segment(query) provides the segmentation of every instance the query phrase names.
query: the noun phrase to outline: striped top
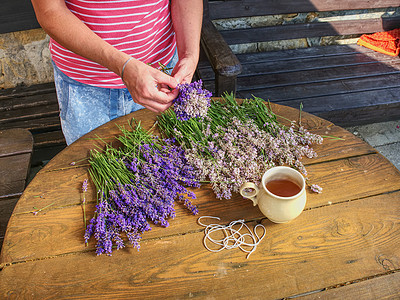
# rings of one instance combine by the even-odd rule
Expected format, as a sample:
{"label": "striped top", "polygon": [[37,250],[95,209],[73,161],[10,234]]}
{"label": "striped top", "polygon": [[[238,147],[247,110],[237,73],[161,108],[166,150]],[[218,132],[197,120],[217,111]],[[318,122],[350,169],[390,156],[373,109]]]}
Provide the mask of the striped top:
{"label": "striped top", "polygon": [[[149,63],[157,68],[159,62],[165,65],[172,59],[176,45],[175,36],[171,19],[169,0],[65,0],[67,7],[92,30],[104,40],[118,49],[145,63]],[[61,71],[74,80],[94,86],[109,88],[124,88],[125,86],[119,76],[100,65],[84,58],[66,49],[50,38],[50,51],[54,62]]]}

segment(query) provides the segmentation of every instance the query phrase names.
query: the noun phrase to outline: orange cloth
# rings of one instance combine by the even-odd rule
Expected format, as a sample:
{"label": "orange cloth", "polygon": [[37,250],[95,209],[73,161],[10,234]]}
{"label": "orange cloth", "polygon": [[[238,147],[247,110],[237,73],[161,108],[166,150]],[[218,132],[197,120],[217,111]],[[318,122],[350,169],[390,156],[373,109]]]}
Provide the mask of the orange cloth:
{"label": "orange cloth", "polygon": [[358,40],[357,44],[371,49],[388,55],[394,56],[398,56],[400,52],[400,29],[395,29],[385,32],[378,32],[370,35],[364,34]]}

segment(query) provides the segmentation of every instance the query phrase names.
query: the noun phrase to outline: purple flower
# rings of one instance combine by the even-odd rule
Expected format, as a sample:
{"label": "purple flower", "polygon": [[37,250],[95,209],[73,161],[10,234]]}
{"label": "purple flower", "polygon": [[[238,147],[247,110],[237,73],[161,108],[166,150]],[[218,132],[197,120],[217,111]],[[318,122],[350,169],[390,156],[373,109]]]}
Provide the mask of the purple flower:
{"label": "purple flower", "polygon": [[204,118],[207,114],[208,108],[210,107],[210,103],[212,94],[207,90],[202,88],[202,82],[201,80],[194,82],[189,84],[187,83],[178,85],[179,93],[178,97],[174,101],[174,110],[178,119],[182,121],[186,121],[192,118]]}
{"label": "purple flower", "polygon": [[88,184],[88,179],[85,179],[83,182],[82,186],[82,190],[84,193],[87,192]]}
{"label": "purple flower", "polygon": [[291,121],[289,126],[279,123],[277,117],[268,109],[268,105],[261,98],[246,99],[239,105],[232,95],[225,95],[221,101],[211,101],[207,116],[190,122],[178,122],[179,114],[164,113],[158,123],[163,133],[170,138],[176,139],[177,144],[184,145],[186,158],[189,164],[195,169],[199,181],[209,181],[217,198],[222,199],[230,199],[233,193],[238,192],[243,183],[249,181],[258,184],[264,172],[271,167],[279,165],[288,165],[307,175],[307,172],[301,160],[304,156],[311,158],[318,156],[310,145],[316,143],[322,143],[322,138],[318,135],[311,133],[304,128]]}
{"label": "purple flower", "polygon": [[318,193],[322,193],[322,189],[323,190],[321,186],[320,188],[320,186],[316,184],[312,184],[310,187],[313,192]]}
{"label": "purple flower", "polygon": [[[194,214],[198,213],[197,207],[189,199],[196,199],[195,194],[186,187],[199,187],[194,170],[187,162],[183,149],[173,144],[171,140],[152,139],[144,142],[139,134],[139,140],[132,144],[134,140],[121,138],[125,146],[118,150],[110,147],[104,152],[91,157],[91,174],[97,170],[108,170],[110,174],[105,176],[104,171],[96,172],[95,178],[103,177],[101,197],[96,207],[95,216],[87,227],[84,238],[87,242],[92,235],[97,239],[96,250],[97,255],[105,254],[111,256],[113,248],[119,249],[125,246],[120,234],[125,233],[130,243],[139,250],[139,243],[144,232],[152,229],[150,223],[157,224],[163,227],[169,227],[168,219],[175,217],[174,205],[176,200],[181,202]],[[125,131],[125,137],[129,135]]]}

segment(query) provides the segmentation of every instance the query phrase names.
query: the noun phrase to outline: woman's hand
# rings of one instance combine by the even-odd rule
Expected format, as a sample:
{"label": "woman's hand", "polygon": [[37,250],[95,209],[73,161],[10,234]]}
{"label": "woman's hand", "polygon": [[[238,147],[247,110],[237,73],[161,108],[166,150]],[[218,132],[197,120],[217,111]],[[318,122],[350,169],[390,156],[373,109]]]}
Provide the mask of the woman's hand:
{"label": "woman's hand", "polygon": [[199,0],[171,0],[171,12],[174,29],[175,31],[179,60],[171,75],[180,83],[190,83],[196,68],[198,62],[200,49],[200,39],[203,10],[203,1]]}
{"label": "woman's hand", "polygon": [[180,59],[174,68],[171,74],[176,80],[177,82],[182,84],[185,83],[190,83],[193,77],[197,64],[197,59],[195,58],[182,58],[184,59]]}
{"label": "woman's hand", "polygon": [[125,68],[123,76],[123,80],[132,97],[135,102],[155,112],[162,112],[169,108],[172,104],[172,102],[178,95],[177,85],[178,81],[173,77],[166,74],[165,73],[135,59],[128,62]]}

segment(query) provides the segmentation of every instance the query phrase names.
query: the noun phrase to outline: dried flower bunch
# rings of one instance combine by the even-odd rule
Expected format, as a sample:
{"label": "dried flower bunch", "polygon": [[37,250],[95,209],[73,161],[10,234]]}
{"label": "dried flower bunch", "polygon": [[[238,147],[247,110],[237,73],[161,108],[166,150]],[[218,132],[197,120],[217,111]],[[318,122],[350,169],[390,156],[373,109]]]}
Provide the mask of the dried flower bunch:
{"label": "dried flower bunch", "polygon": [[240,106],[232,95],[225,95],[222,101],[212,100],[206,117],[199,119],[192,118],[181,122],[176,112],[169,110],[159,117],[158,124],[163,134],[170,138],[174,138],[184,148],[187,161],[192,167],[198,170],[199,180],[205,182],[209,180],[217,197],[221,199],[230,199],[233,192],[238,192],[241,185],[248,181],[259,183],[264,172],[273,166],[286,164],[297,169],[307,176],[307,172],[300,159],[305,156],[311,158],[317,156],[311,145],[315,143],[322,143],[322,137],[309,132],[303,127],[296,125],[293,121],[289,127],[278,122],[277,117],[268,107],[262,98],[246,99]]}
{"label": "dried flower bunch", "polygon": [[174,101],[174,106],[173,108],[178,119],[182,121],[188,120],[192,118],[202,118],[206,116],[210,103],[212,94],[207,90],[202,88],[202,82],[200,79],[199,81],[193,82],[189,84],[187,83],[178,85],[179,93],[178,97]]}
{"label": "dried flower bunch", "polygon": [[[121,235],[125,233],[130,243],[138,249],[142,233],[151,229],[150,222],[166,227],[169,225],[167,219],[175,216],[174,204],[175,200],[181,201],[194,214],[198,214],[197,207],[190,201],[196,197],[187,187],[199,187],[201,182],[210,182],[218,199],[229,199],[247,180],[258,184],[264,172],[273,166],[286,164],[299,170],[306,176],[306,169],[300,160],[304,155],[311,158],[317,155],[310,145],[322,142],[322,137],[311,133],[294,122],[289,126],[282,125],[263,99],[256,97],[244,100],[240,106],[232,95],[225,95],[221,100],[211,100],[211,93],[202,88],[202,81],[192,83],[180,85],[179,97],[175,100],[173,108],[163,113],[158,119],[159,129],[165,138],[162,139],[146,131],[138,124],[127,129],[120,127],[121,135],[116,138],[123,145],[117,149],[108,143],[102,151],[95,150],[91,152],[89,173],[98,191],[98,197],[95,214],[86,228],[85,235],[86,244],[92,235],[97,239],[96,253],[111,255],[113,247],[119,249],[125,246]],[[314,192],[321,192],[321,188],[315,184],[310,186]],[[86,180],[83,187],[84,194],[87,189]]]}
{"label": "dried flower bunch", "polygon": [[144,129],[138,124],[128,130],[123,127],[119,127],[122,133],[117,139],[124,145],[117,149],[108,144],[104,151],[93,150],[89,159],[90,165],[89,173],[98,191],[98,200],[95,213],[85,231],[85,239],[86,243],[93,234],[97,241],[96,250],[97,255],[104,253],[111,255],[115,243],[117,250],[125,246],[121,234],[125,233],[130,243],[138,249],[142,233],[151,229],[150,222],[166,227],[170,224],[166,219],[175,217],[174,200],[180,200],[194,215],[198,212],[197,207],[191,203],[191,199],[195,199],[195,194],[187,189],[188,186],[199,187],[193,167],[187,163],[183,149],[173,144],[168,140],[163,140],[143,130]]}

